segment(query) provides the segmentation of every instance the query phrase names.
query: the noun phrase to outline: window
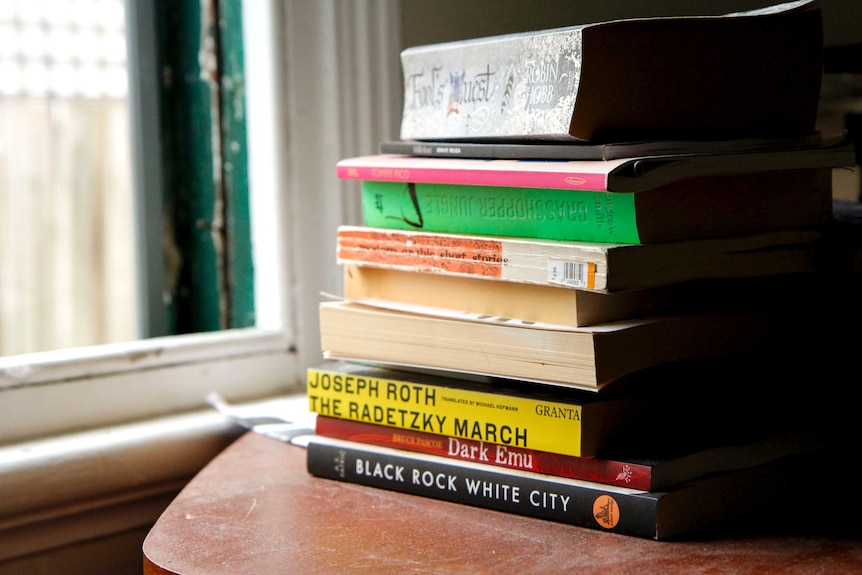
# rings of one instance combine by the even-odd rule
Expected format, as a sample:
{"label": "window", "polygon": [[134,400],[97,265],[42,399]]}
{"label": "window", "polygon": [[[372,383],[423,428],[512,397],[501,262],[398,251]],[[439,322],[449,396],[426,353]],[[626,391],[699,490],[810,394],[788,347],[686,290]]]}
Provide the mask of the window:
{"label": "window", "polygon": [[0,0],[0,356],[132,339],[136,336],[134,246],[133,242],[125,31],[123,0],[76,0],[26,1]]}
{"label": "window", "polygon": [[[396,6],[374,2],[273,2],[269,0],[219,1],[218,8],[240,7],[244,27],[255,31],[245,38],[245,95],[249,149],[250,215],[255,277],[254,303],[256,322],[254,327],[154,338],[0,358],[0,436],[5,444],[37,437],[142,419],[205,406],[205,394],[215,390],[232,399],[254,398],[302,389],[303,367],[320,361],[317,310],[321,292],[338,293],[341,275],[334,263],[335,229],[340,223],[358,220],[358,200],[344,192],[334,175],[335,161],[347,155],[374,150],[381,139],[393,136],[401,94],[378,90],[377,86],[399,85]],[[139,108],[146,119],[159,108],[153,89],[161,72],[155,66],[157,2],[128,1],[132,24],[129,53],[138,54],[141,86],[131,85],[140,96]],[[148,232],[162,235],[158,202],[142,210]],[[138,141],[159,144],[152,122],[145,122]],[[158,274],[161,244],[143,273],[145,278]],[[143,173],[149,187],[163,175]]]}
{"label": "window", "polygon": [[[206,394],[214,390],[233,402],[301,392],[305,367],[320,361],[317,307],[322,292],[339,293],[341,272],[334,263],[336,225],[358,220],[358,197],[336,179],[333,168],[340,157],[373,151],[380,140],[394,136],[401,93],[380,88],[400,84],[397,3],[368,0],[345,2],[337,0],[213,0],[199,3],[183,3],[235,14],[221,23],[236,30],[240,17],[244,30],[244,73],[245,125],[248,132],[249,215],[254,274],[254,326],[0,357],[0,515],[16,518],[0,527],[0,561],[97,536],[148,526],[184,482],[223,445],[230,426],[205,404]],[[132,95],[143,121],[134,136],[133,155],[150,153],[164,142],[158,137],[158,85],[163,71],[156,64],[158,8],[177,6],[170,0],[127,0],[133,32],[129,37],[130,70],[135,69]],[[161,242],[153,242],[140,263],[142,283],[153,281],[141,323],[157,334],[164,276]],[[164,209],[159,200],[141,205],[144,237],[161,237]],[[159,191],[165,168],[150,162],[135,176]]]}
{"label": "window", "polygon": [[[296,381],[293,334],[288,333],[283,317],[269,321],[268,329],[217,331],[185,337],[160,337],[133,341],[134,334],[104,346],[72,347],[0,358],[0,435],[4,443],[48,434],[134,420],[201,405],[207,386],[233,397],[252,397],[289,389]],[[130,100],[137,111],[141,131],[135,132],[137,158],[146,171],[160,164],[158,156],[166,139],[154,119],[163,108],[158,89],[162,84],[157,67],[159,14],[169,15],[174,7],[167,3],[128,1],[131,53],[138,57],[129,63],[136,73],[151,73],[150,77],[135,75]],[[155,172],[158,176],[142,179],[144,218],[140,218],[143,240],[158,257],[143,267],[142,278],[165,277],[162,267],[164,227],[160,222],[167,213],[160,206],[166,172]],[[21,53],[13,61],[26,71],[21,78],[41,78],[45,81],[10,83],[6,90],[33,91],[46,95],[75,94],[92,100],[102,92],[118,89],[107,80],[97,91],[92,85],[98,70],[88,75],[78,71],[65,76],[87,76],[88,83],[72,86],[47,82],[52,78],[63,79],[64,75],[45,73],[54,60],[27,62]],[[31,3],[19,2],[15,22],[24,37],[47,36],[50,10],[22,9]],[[145,307],[145,334],[165,335],[165,305],[156,310]],[[193,13],[182,13],[188,20],[214,18],[216,2],[195,4]],[[270,205],[257,213],[271,218],[277,216],[275,191],[261,192],[256,201]],[[220,3],[218,7],[237,11],[233,22],[240,23],[240,1]],[[105,14],[106,2],[78,2],[77,10],[95,6]],[[282,266],[262,249],[260,266]],[[150,290],[163,299],[165,291],[144,286],[142,294]],[[157,313],[163,318],[159,330],[151,329]],[[80,15],[75,22],[85,30],[89,24]],[[97,305],[103,304],[95,291],[89,299]],[[277,230],[276,224],[263,222],[262,229]],[[261,238],[261,246],[277,242],[272,238]],[[90,28],[100,30],[106,26],[101,21]],[[46,273],[42,280],[50,285],[52,277]],[[64,300],[64,304],[75,309],[75,302]],[[242,28],[225,26],[229,33]],[[240,40],[236,54],[242,57]],[[127,251],[125,261],[134,263]],[[125,309],[135,309],[127,300]],[[69,292],[69,284],[58,282]],[[44,7],[40,1],[31,6]],[[198,117],[192,110],[187,116]],[[82,94],[86,88],[94,93]],[[40,54],[34,47],[30,52]]]}

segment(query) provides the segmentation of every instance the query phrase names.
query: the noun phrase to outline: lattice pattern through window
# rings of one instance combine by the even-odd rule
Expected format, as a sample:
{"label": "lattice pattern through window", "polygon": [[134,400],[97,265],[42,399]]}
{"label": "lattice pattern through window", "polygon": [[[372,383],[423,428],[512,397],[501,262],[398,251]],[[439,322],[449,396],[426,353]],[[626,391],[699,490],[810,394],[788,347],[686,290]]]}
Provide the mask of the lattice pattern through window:
{"label": "lattice pattern through window", "polygon": [[110,99],[126,97],[127,87],[125,25],[123,0],[0,0],[0,97],[40,97]]}

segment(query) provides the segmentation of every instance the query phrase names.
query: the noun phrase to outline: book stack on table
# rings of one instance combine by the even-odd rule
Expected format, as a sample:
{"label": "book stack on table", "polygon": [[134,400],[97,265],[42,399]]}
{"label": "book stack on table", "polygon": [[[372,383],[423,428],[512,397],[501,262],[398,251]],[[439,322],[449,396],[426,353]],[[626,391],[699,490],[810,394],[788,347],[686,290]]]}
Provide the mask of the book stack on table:
{"label": "book stack on table", "polygon": [[[406,95],[400,142],[384,142],[378,155],[345,158],[337,166],[338,177],[361,184],[364,225],[339,227],[337,261],[344,271],[344,298],[320,304],[320,332],[326,363],[308,371],[309,407],[317,416],[317,433],[308,443],[308,469],[313,475],[652,539],[667,539],[780,501],[794,493],[833,439],[807,393],[815,358],[795,353],[820,336],[807,327],[789,335],[790,316],[817,324],[817,304],[799,313],[799,300],[826,276],[825,239],[833,221],[831,170],[854,164],[853,148],[842,141],[825,142],[815,130],[822,42],[817,2],[795,2],[768,9],[719,17],[636,19],[406,49],[401,55]],[[740,81],[713,83],[705,101],[701,52],[723,55],[717,65]],[[777,63],[752,80],[743,71],[760,57]],[[621,54],[669,64],[658,68],[619,60]],[[793,60],[792,80],[777,64]]]}

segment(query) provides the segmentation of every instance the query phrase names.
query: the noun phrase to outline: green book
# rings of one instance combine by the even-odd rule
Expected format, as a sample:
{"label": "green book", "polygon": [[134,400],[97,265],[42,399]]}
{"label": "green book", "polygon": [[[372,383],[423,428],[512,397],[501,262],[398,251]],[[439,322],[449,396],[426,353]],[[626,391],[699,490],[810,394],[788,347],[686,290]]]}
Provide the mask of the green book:
{"label": "green book", "polygon": [[740,174],[730,174],[689,178],[635,193],[563,189],[362,180],[362,208],[365,225],[380,228],[561,240],[631,244],[760,233],[770,231],[822,226],[831,218],[831,172],[828,168]]}
{"label": "green book", "polygon": [[634,195],[595,191],[440,184],[408,184],[395,182],[363,181],[362,186],[363,213],[366,225],[393,229],[460,232],[560,240],[577,239],[587,241],[635,244],[640,243],[636,220]]}

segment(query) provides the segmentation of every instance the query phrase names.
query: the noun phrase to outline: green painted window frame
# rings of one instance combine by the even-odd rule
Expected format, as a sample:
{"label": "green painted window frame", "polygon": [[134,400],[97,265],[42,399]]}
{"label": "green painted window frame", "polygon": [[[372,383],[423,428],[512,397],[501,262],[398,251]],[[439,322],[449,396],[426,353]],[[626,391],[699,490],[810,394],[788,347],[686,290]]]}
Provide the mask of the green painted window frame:
{"label": "green painted window frame", "polygon": [[255,326],[254,270],[252,261],[241,0],[207,0],[200,2],[175,2],[168,0],[128,0],[129,33],[130,59],[130,107],[132,112],[135,183],[137,210],[141,306],[139,315],[141,338],[204,332]]}

